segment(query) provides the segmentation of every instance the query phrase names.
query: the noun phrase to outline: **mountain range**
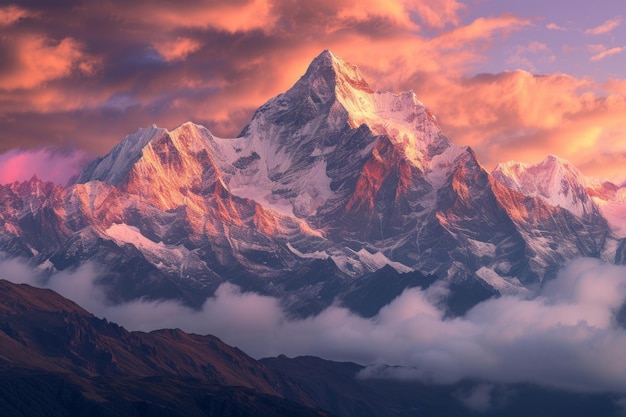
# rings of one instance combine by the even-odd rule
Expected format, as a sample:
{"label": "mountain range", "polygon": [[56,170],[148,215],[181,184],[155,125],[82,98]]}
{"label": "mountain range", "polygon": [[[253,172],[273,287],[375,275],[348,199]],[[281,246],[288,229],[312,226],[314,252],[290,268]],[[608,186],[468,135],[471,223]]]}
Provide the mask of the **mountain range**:
{"label": "mountain range", "polygon": [[[13,417],[58,416],[134,417],[179,416],[246,417],[285,416],[296,417],[333,416],[345,417],[476,416],[471,393],[482,386],[480,381],[464,381],[450,385],[434,385],[421,382],[359,376],[364,367],[354,363],[329,361],[310,356],[293,358],[282,356],[255,360],[240,350],[227,345],[215,337],[190,334],[177,329],[166,329],[149,332],[130,332],[116,324],[96,317],[53,291],[0,280],[0,414]],[[496,385],[491,393],[493,406],[480,412],[486,417],[549,416],[558,415],[581,416],[622,416],[614,395],[598,393],[573,393],[524,384]]]}
{"label": "mountain range", "polygon": [[316,314],[336,301],[364,316],[372,316],[408,287],[443,286],[441,303],[451,315],[460,315],[484,299],[503,294],[532,293],[569,260],[583,256],[624,264],[626,228],[620,214],[625,204],[621,186],[584,176],[568,162],[551,155],[535,166],[513,162],[499,164],[491,174],[481,164],[472,148],[456,145],[442,133],[436,118],[412,91],[399,94],[374,91],[356,68],[326,50],[314,59],[305,73],[292,88],[261,106],[237,138],[220,138],[190,121],[171,131],[153,126],[131,133],[105,155],[88,164],[71,184],[64,187],[36,179],[0,186],[0,252],[25,259],[44,279],[55,271],[72,270],[88,262],[99,266],[99,280],[111,302],[118,303],[136,299],[177,299],[196,308],[224,282],[234,283],[244,290],[277,297],[290,312],[301,317]]}

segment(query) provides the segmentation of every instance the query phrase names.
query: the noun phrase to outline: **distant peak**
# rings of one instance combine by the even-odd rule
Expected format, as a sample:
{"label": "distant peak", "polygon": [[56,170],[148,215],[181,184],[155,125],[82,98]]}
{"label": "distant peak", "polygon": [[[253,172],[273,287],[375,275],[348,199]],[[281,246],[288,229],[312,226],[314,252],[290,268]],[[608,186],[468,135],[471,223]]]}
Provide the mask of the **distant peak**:
{"label": "distant peak", "polygon": [[154,124],[149,127],[144,128],[140,128],[132,134],[128,135],[107,154],[97,159],[85,167],[74,182],[79,184],[95,180],[106,182],[117,186],[128,173],[134,163],[141,157],[143,148],[151,141],[169,133],[167,129],[159,128]]}
{"label": "distant peak", "polygon": [[550,154],[539,164],[548,164],[552,165],[556,164],[566,166],[571,166],[571,163],[568,161],[555,155]]}
{"label": "distant peak", "polygon": [[520,173],[531,171],[550,169],[563,168],[576,174],[579,174],[578,170],[567,160],[555,155],[550,154],[541,161],[533,164],[530,164],[517,161],[510,161],[499,163],[494,170],[494,172],[501,172],[511,174],[515,172]]}
{"label": "distant peak", "polygon": [[311,66],[316,65],[314,64],[321,65],[332,66],[335,61],[340,61],[342,62],[340,58],[336,57],[330,50],[326,49],[325,50],[321,52],[318,56],[314,58],[310,65]]}

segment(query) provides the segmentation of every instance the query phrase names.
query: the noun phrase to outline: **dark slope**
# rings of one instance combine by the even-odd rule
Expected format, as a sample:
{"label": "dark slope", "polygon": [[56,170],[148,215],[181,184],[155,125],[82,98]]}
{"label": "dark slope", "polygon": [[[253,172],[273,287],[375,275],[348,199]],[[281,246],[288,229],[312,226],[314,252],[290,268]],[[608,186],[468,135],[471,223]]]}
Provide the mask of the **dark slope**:
{"label": "dark slope", "polygon": [[[188,334],[178,330],[161,330],[149,333],[133,332],[93,316],[72,302],[51,291],[0,280],[0,410],[11,410],[8,415],[76,416],[80,415],[109,416],[313,416],[328,415],[301,404],[314,404],[297,385],[238,350],[225,344],[215,337]],[[301,405],[283,398],[285,391]]]}

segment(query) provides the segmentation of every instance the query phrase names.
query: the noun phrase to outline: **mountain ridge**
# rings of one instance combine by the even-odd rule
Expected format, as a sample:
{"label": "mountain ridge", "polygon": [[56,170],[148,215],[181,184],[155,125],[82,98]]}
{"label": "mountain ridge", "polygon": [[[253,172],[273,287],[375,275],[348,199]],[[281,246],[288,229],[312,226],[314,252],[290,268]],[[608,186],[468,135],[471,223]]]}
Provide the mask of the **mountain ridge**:
{"label": "mountain ridge", "polygon": [[[570,259],[586,255],[612,261],[625,258],[623,240],[613,233],[577,169],[553,158],[538,169],[554,180],[555,188],[540,191],[537,182],[515,178],[532,168],[511,164],[487,173],[472,148],[458,146],[444,135],[432,113],[410,92],[398,94],[373,91],[357,68],[324,50],[292,88],[261,106],[237,138],[217,138],[202,126],[188,122],[171,131],[153,126],[128,135],[111,152],[88,165],[71,185],[63,189],[33,180],[29,185],[0,186],[0,200],[10,209],[0,214],[0,251],[28,258],[32,266],[49,273],[78,266],[90,260],[104,266],[101,279],[114,303],[146,297],[150,299],[177,298],[196,308],[224,282],[231,281],[246,290],[280,298],[291,312],[313,315],[338,300],[349,299],[354,306],[367,300],[353,300],[360,279],[388,265],[401,274],[388,278],[408,286],[423,286],[434,276],[451,291],[442,302],[454,314],[461,314],[479,301],[498,294],[532,291]],[[330,275],[311,273],[318,265]],[[400,275],[412,273],[410,281]]]}
{"label": "mountain ridge", "polygon": [[[225,344],[215,337],[190,334],[177,329],[164,329],[148,333],[128,331],[114,323],[98,318],[53,291],[0,280],[0,408],[4,414],[18,417],[45,416],[148,417],[165,416],[217,417],[307,417],[336,415],[342,417],[410,417],[417,413],[435,417],[474,416],[476,412],[467,401],[467,396],[485,384],[480,381],[464,381],[449,385],[431,384],[414,380],[394,380],[385,378],[383,366],[378,376],[357,363],[330,361],[310,356],[290,358],[283,356],[254,360],[238,349]],[[491,406],[482,412],[489,417],[566,414],[570,416],[619,416],[622,411],[613,394],[571,393],[524,384],[493,385],[489,395]]]}

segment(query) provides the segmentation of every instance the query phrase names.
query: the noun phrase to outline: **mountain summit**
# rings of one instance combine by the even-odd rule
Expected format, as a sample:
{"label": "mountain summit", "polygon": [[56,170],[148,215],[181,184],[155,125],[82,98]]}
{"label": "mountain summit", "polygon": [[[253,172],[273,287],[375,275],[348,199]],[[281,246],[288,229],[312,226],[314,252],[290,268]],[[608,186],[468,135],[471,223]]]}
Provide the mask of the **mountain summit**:
{"label": "mountain summit", "polygon": [[[444,301],[452,314],[461,314],[482,299],[500,294],[531,291],[567,261],[580,256],[592,256],[612,261],[626,259],[625,242],[612,234],[577,169],[553,157],[534,167],[511,163],[499,166],[492,175],[484,170],[471,148],[456,145],[443,134],[436,119],[413,93],[374,92],[355,65],[348,64],[327,50],[314,59],[304,75],[288,90],[261,106],[237,138],[218,138],[204,127],[188,122],[171,131],[153,126],[127,136],[111,152],[86,167],[72,186],[64,188],[38,184],[1,186],[0,250],[26,258],[43,273],[76,267],[88,261],[103,265],[100,282],[106,284],[112,302],[141,298],[178,298],[197,307],[223,282],[230,281],[244,288],[281,298],[290,310],[301,315],[314,314],[337,300],[371,316],[408,286],[426,287],[436,280],[449,289]],[[35,198],[29,190],[39,190]]]}

